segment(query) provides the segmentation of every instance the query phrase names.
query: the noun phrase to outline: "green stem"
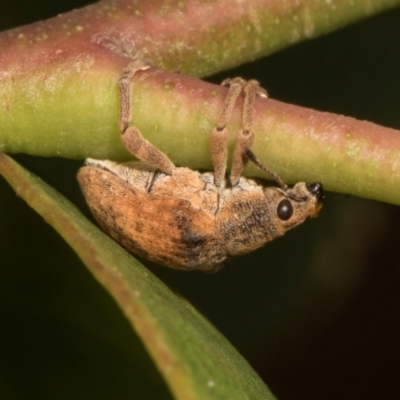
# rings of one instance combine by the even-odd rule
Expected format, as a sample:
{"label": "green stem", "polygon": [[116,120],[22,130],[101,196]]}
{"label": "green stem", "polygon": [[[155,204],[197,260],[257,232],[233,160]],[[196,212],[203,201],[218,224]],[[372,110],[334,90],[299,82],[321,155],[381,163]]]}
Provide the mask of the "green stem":
{"label": "green stem", "polygon": [[[0,76],[0,151],[12,153],[23,152],[35,155],[80,158],[90,157],[120,160],[129,158],[120,141],[118,129],[118,78],[129,60],[121,53],[146,57],[156,64],[190,74],[203,75],[233,66],[308,37],[316,36],[365,16],[396,5],[399,1],[356,1],[352,3],[339,1],[322,2],[318,1],[290,2],[258,0],[244,2],[208,1],[167,3],[163,1],[141,2],[136,6],[129,0],[116,0],[102,2],[52,19],[2,33],[0,37],[0,64],[2,68]],[[255,128],[256,139],[254,148],[261,161],[277,171],[288,182],[321,180],[328,189],[400,204],[398,160],[399,132],[366,123],[269,101],[258,100]],[[195,168],[210,168],[209,147],[210,133],[222,104],[224,89],[179,75],[153,69],[151,73],[139,74],[134,86],[133,123],[139,127],[147,138],[169,155],[175,163]],[[238,107],[231,130],[237,129],[240,111]],[[260,173],[251,168],[248,173]]]}
{"label": "green stem", "polygon": [[243,64],[304,40],[316,37],[399,5],[400,0],[357,0],[353,1],[333,0],[328,1],[314,0],[250,0],[242,1],[220,0],[195,1],[189,0],[161,0],[143,1],[121,0],[104,0],[95,4],[47,20],[1,33],[0,38],[0,66],[9,72],[27,74],[34,68],[53,63],[65,66],[69,58],[75,59],[84,53],[91,52],[98,46],[104,46],[115,52],[137,58],[146,58],[158,67],[170,70],[179,70],[186,75],[205,76]]}

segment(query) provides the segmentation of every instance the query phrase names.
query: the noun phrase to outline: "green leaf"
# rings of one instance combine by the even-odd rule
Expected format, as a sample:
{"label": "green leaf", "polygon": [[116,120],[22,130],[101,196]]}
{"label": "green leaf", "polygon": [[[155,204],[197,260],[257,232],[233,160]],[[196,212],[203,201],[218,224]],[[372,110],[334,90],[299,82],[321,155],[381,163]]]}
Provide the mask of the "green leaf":
{"label": "green leaf", "polygon": [[248,364],[219,332],[187,302],[175,294],[142,265],[116,243],[88,221],[76,207],[52,188],[4,154],[0,154],[0,172],[19,195],[51,225],[55,228],[76,252],[90,271],[112,296],[119,305],[147,348],[174,395],[178,399],[275,399],[270,391]]}

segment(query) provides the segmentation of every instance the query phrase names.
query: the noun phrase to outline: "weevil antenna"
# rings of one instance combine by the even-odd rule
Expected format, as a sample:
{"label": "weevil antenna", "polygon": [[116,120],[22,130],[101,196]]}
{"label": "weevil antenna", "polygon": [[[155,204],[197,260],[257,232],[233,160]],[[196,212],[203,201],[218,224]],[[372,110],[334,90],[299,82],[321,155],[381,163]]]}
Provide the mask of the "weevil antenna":
{"label": "weevil antenna", "polygon": [[268,168],[261,164],[261,162],[257,159],[255,155],[251,150],[247,148],[245,151],[245,153],[249,160],[253,162],[258,168],[265,172],[273,178],[278,184],[281,188],[282,190],[287,191],[288,187],[277,174]]}

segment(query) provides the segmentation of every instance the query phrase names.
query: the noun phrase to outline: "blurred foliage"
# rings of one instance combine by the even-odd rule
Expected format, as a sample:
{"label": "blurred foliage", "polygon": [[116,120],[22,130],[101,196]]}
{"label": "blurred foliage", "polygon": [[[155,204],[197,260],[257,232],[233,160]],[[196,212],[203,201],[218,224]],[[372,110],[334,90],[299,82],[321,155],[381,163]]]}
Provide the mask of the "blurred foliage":
{"label": "blurred foliage", "polygon": [[[398,245],[399,207],[329,193],[320,216],[261,250],[236,260],[218,274],[183,273],[152,265],[151,269],[176,291],[184,296],[221,331],[256,369],[279,399],[398,399],[400,394],[398,373],[400,369],[399,274],[400,249]],[[133,343],[131,329],[115,304],[91,277],[74,254],[49,226],[20,200],[1,178],[0,181],[0,398],[14,399],[113,398],[163,399],[171,397],[138,339]],[[400,127],[398,108],[400,94],[399,69],[400,10],[395,10],[321,38],[298,45],[262,60],[213,78],[215,82],[237,75],[260,80],[274,98],[300,105],[352,116],[396,128]],[[36,158],[20,155],[17,160],[39,175],[87,212],[74,176],[80,164],[69,160]],[[66,0],[58,2],[18,0],[0,4],[0,23],[3,30],[51,16],[85,4]]]}

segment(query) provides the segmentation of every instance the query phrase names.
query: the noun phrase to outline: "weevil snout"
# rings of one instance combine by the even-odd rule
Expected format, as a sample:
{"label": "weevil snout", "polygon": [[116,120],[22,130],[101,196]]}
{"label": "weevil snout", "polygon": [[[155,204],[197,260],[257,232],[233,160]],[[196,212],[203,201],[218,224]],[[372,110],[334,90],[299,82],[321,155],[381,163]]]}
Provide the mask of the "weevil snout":
{"label": "weevil snout", "polygon": [[321,183],[317,182],[316,183],[308,184],[306,184],[306,186],[309,192],[315,196],[319,201],[322,201],[324,194],[323,186]]}
{"label": "weevil snout", "polygon": [[310,184],[306,184],[307,189],[316,199],[317,200],[314,206],[314,208],[311,214],[310,215],[311,218],[316,218],[318,215],[322,207],[322,201],[324,197],[324,193],[323,186],[321,183],[318,182]]}

